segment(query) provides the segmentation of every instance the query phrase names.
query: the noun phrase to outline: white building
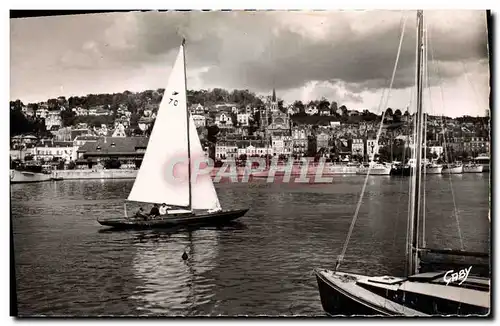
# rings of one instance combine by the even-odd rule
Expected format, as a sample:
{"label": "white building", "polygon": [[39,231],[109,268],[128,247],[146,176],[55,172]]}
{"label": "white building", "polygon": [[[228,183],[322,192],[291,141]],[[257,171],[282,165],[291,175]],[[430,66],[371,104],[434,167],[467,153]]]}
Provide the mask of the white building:
{"label": "white building", "polygon": [[318,113],[318,109],[314,106],[310,106],[305,109],[305,113],[309,115],[314,115]]}
{"label": "white building", "polygon": [[218,128],[229,128],[233,127],[232,119],[231,118],[230,114],[225,112],[221,112],[216,115],[215,124],[216,124]]}
{"label": "white building", "polygon": [[89,115],[89,110],[86,109],[81,107],[75,107],[77,108],[73,108],[72,111],[78,116],[85,116]]}
{"label": "white building", "polygon": [[238,148],[238,157],[242,155],[246,155],[248,157],[256,156],[256,155],[260,157],[267,154],[268,155],[272,155],[273,153],[273,149],[268,147],[258,146],[249,145],[249,146],[242,148]]}
{"label": "white building", "polygon": [[244,127],[250,126],[249,125],[250,113],[238,113],[237,116],[238,125]]}
{"label": "white building", "polygon": [[45,121],[46,129],[49,130],[54,126],[61,127],[62,125],[62,120],[59,111],[49,111],[45,119]]}
{"label": "white building", "polygon": [[364,156],[364,143],[363,139],[353,139],[352,142],[351,151],[352,155]]}
{"label": "white building", "polygon": [[205,127],[206,125],[206,117],[202,115],[194,114],[190,116],[193,118],[194,123],[197,128],[201,127]]}
{"label": "white building", "polygon": [[76,160],[77,156],[77,147],[71,146],[40,146],[33,149],[34,160],[42,160],[49,161],[55,158],[64,160],[64,161],[68,162],[72,160]]}
{"label": "white building", "polygon": [[236,144],[235,143],[227,142],[219,142],[216,144],[215,151],[215,158],[221,160],[232,158],[236,159],[238,155],[238,148]]}
{"label": "white building", "polygon": [[271,142],[272,140],[272,145],[273,155],[291,155],[293,150],[293,144],[292,137],[290,136],[273,136]]}
{"label": "white building", "polygon": [[112,137],[126,137],[125,129],[124,125],[120,123],[121,124],[116,125],[115,129],[112,135]]}
{"label": "white building", "polygon": [[36,110],[36,116],[37,118],[41,118],[45,119],[47,116],[49,112],[49,110],[45,108],[38,108],[40,109]]}

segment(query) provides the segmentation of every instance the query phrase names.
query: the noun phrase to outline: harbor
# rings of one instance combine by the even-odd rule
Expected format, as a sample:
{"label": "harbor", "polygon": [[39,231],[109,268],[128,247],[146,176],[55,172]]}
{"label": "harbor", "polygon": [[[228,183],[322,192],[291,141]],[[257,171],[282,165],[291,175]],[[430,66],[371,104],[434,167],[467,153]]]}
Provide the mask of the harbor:
{"label": "harbor", "polygon": [[[221,183],[216,185],[223,206],[234,207],[240,202],[251,208],[245,219],[223,227],[206,227],[190,230],[150,230],[111,232],[101,229],[96,220],[97,215],[115,216],[123,210],[122,198],[130,191],[134,180],[67,180],[50,183],[19,184],[12,187],[12,216],[17,274],[16,278],[19,314],[24,316],[41,314],[78,316],[97,315],[152,316],[157,315],[217,316],[256,315],[281,316],[324,316],[311,266],[333,266],[341,248],[364,177],[353,175],[347,177],[337,176],[331,184],[304,185],[298,184],[276,184],[257,179],[248,184]],[[346,257],[346,266],[360,273],[401,275],[404,256],[407,204],[403,199],[408,195],[408,178],[370,177],[364,205]],[[464,244],[467,250],[488,252],[491,240],[488,221],[489,205],[489,174],[452,175]],[[459,247],[452,197],[448,194],[448,176],[428,175],[428,210],[436,213],[436,217],[427,221],[426,228],[429,243],[434,246]],[[190,258],[185,262],[181,257],[185,250]]]}
{"label": "harbor", "polygon": [[[489,92],[484,22],[490,23],[490,12],[453,13],[453,24],[443,25],[443,12],[417,10],[413,11],[297,12],[200,12],[218,17],[217,24],[193,24],[196,13],[187,11],[176,21],[174,12],[132,12],[125,21],[121,13],[74,16],[90,34],[96,25],[95,41],[82,40],[61,16],[52,18],[79,50],[49,52],[59,45],[48,39],[39,19],[11,20],[13,50],[11,68],[18,74],[10,100],[10,213],[11,217],[11,316],[86,317],[262,317],[457,316],[492,317],[491,214],[491,106],[484,100]],[[38,37],[49,44],[46,56],[30,58],[41,62],[62,53],[57,65],[47,63],[46,83],[26,89],[26,60],[19,60]],[[85,66],[103,80],[96,90],[85,77],[74,79],[71,73]],[[460,55],[435,52],[440,45],[463,49]],[[176,32],[159,39],[147,26]],[[247,48],[252,35],[262,41],[263,49]],[[57,75],[65,80],[57,94],[50,78]],[[381,19],[368,29],[355,27],[377,19]],[[343,51],[331,50],[336,41],[346,45]],[[463,27],[466,20],[468,33],[449,32]],[[220,26],[242,24],[215,32]],[[121,21],[118,36],[115,19]]]}

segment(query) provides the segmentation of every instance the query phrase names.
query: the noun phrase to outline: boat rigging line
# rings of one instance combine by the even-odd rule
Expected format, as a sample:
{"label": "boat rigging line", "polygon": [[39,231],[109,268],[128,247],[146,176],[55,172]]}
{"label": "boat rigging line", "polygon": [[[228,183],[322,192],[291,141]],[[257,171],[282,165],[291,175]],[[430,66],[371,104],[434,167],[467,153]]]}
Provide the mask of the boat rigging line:
{"label": "boat rigging line", "polygon": [[[371,163],[368,168],[364,183],[362,189],[356,208],[345,242],[343,246],[341,254],[338,256],[334,271],[337,271],[340,264],[344,258],[347,247],[354,228],[355,223],[357,219],[362,202],[364,194],[370,173]],[[407,15],[404,15],[404,20],[402,16],[402,22],[401,33],[398,48],[397,54],[391,78],[388,90],[387,91],[387,97],[385,103],[386,107],[390,97],[390,92],[393,85],[401,51],[407,19]],[[383,108],[384,93],[383,92],[379,106],[379,112],[382,108],[382,113],[379,130],[377,134],[376,141],[377,147],[379,140],[381,134],[386,111]]]}
{"label": "boat rigging line", "polygon": [[[457,205],[452,183],[452,175],[451,170],[448,174],[453,204],[454,210],[454,215],[457,225],[459,238],[460,242],[461,250],[464,250],[463,238],[459,220]],[[436,70],[440,92],[442,109],[444,110],[444,94],[442,86],[442,81],[439,69],[439,65],[437,63],[434,59],[434,50],[431,42],[432,40],[429,28],[429,48],[431,56],[431,60]],[[447,156],[446,138],[446,134],[444,131],[443,136],[443,141],[445,156]],[[443,115],[441,115],[441,119],[442,127],[446,129],[446,125],[444,124]],[[448,164],[451,162],[447,162]],[[445,160],[448,161],[448,159]]]}

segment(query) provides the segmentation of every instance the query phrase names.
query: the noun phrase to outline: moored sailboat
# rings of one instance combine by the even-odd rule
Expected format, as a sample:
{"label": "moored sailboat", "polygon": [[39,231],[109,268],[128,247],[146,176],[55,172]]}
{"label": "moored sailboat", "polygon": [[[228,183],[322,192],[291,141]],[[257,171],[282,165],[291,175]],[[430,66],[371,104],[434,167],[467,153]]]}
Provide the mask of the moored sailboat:
{"label": "moored sailboat", "polygon": [[391,165],[382,163],[374,162],[373,161],[365,165],[361,165],[357,168],[356,173],[356,174],[361,175],[365,175],[369,173],[371,175],[390,175],[391,171]]}
{"label": "moored sailboat", "polygon": [[443,174],[459,174],[463,173],[463,165],[459,163],[454,163],[450,164],[445,164],[441,172]]}
{"label": "moored sailboat", "polygon": [[490,311],[490,279],[470,275],[471,267],[467,271],[467,276],[451,280],[448,271],[441,271],[420,273],[420,259],[424,253],[455,254],[461,256],[470,256],[483,257],[489,254],[466,252],[462,250],[450,250],[425,248],[421,243],[419,235],[421,208],[421,178],[423,174],[422,155],[422,124],[423,120],[422,99],[423,77],[423,13],[420,9],[417,14],[417,79],[416,84],[417,88],[416,163],[412,173],[412,191],[408,230],[407,253],[408,266],[406,276],[402,277],[390,276],[369,276],[337,271],[341,262],[356,219],[357,212],[362,201],[362,194],[343,249],[333,270],[321,269],[315,270],[322,307],[328,315],[378,315],[401,316],[464,315],[486,316]]}
{"label": "moored sailboat", "polygon": [[483,166],[479,164],[471,163],[469,164],[465,164],[463,167],[463,173],[482,173],[483,171]]}
{"label": "moored sailboat", "polygon": [[428,174],[441,174],[443,169],[443,166],[439,164],[431,163],[430,163],[426,165],[425,169],[425,173]]}
{"label": "moored sailboat", "polygon": [[128,218],[127,210],[125,204],[125,218],[98,220],[99,224],[118,228],[137,228],[170,227],[180,225],[203,224],[218,224],[242,217],[249,209],[229,210],[222,210],[217,193],[208,169],[203,169],[203,165],[207,165],[206,158],[194,122],[187,108],[185,58],[184,49],[185,45],[183,41],[172,70],[158,112],[155,124],[152,130],[144,157],[133,186],[127,200],[132,202],[156,204],[164,203],[177,209],[169,211],[166,217],[147,219]]}

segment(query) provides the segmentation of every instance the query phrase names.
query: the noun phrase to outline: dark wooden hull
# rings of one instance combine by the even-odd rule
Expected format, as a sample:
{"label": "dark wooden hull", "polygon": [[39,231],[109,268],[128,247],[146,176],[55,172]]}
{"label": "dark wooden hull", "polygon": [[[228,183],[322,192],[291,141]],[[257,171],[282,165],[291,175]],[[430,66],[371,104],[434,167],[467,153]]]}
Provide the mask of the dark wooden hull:
{"label": "dark wooden hull", "polygon": [[395,167],[391,169],[390,174],[390,175],[395,176],[410,176],[411,174],[411,168],[409,167]]}
{"label": "dark wooden hull", "polygon": [[335,286],[334,284],[330,282],[319,273],[315,272],[317,282],[322,306],[324,311],[331,316],[357,316],[355,315],[364,316],[388,316],[392,314],[387,311],[384,311],[371,306],[352,295]]}
{"label": "dark wooden hull", "polygon": [[99,223],[104,226],[108,226],[117,229],[142,229],[165,228],[169,228],[181,226],[202,225],[218,225],[230,222],[246,214],[249,209],[242,209],[238,210],[223,211],[212,213],[206,213],[197,215],[193,214],[185,214],[173,215],[168,217],[149,220],[129,219],[121,218],[123,219],[118,219],[98,220]]}
{"label": "dark wooden hull", "polygon": [[322,306],[325,312],[332,316],[374,316],[400,316],[413,317],[436,316],[488,316],[490,312],[490,279],[470,276],[461,284],[452,284],[448,285],[444,279],[446,271],[415,274],[404,278],[386,276],[371,277],[362,275],[324,270],[315,270]]}

